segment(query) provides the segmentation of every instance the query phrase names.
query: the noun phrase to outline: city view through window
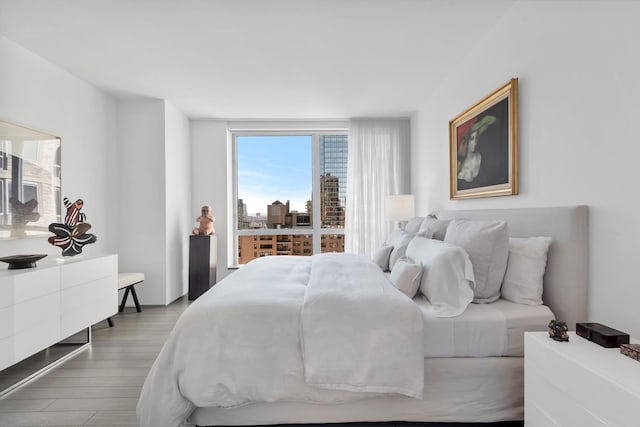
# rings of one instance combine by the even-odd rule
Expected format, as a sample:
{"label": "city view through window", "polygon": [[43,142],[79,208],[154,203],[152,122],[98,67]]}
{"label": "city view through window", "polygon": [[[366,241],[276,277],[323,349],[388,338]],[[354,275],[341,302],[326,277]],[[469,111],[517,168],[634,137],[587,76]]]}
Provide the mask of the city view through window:
{"label": "city view through window", "polygon": [[305,135],[235,135],[236,169],[236,208],[237,264],[244,264],[258,257],[280,255],[294,255],[307,256],[315,253],[334,252],[344,252],[344,226],[345,222],[348,139],[346,134],[309,134]]}

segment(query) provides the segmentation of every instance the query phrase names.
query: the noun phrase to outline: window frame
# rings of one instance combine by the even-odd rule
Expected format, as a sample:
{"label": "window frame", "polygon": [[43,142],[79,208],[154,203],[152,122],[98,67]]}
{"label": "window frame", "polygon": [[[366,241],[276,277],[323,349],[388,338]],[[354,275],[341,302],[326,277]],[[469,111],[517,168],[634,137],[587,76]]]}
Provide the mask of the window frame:
{"label": "window frame", "polygon": [[[317,130],[303,129],[295,130],[238,130],[230,131],[232,150],[231,162],[232,160],[232,204],[230,228],[233,243],[230,248],[232,252],[230,258],[232,267],[239,267],[239,236],[280,235],[311,235],[313,244],[312,255],[321,253],[321,241],[323,235],[345,235],[345,228],[323,228],[321,222],[320,202],[320,141],[322,136],[348,135],[348,129],[321,129]],[[312,228],[255,229],[238,229],[238,167],[237,138],[244,136],[311,136],[312,150]]]}

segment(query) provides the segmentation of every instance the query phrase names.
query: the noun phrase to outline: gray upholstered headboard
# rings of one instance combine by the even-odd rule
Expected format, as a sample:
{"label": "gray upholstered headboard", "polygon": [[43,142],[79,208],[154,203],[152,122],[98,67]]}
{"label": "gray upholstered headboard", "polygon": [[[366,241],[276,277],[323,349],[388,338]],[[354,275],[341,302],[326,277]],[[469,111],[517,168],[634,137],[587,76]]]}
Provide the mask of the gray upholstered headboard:
{"label": "gray upholstered headboard", "polygon": [[465,218],[477,220],[507,220],[510,237],[550,236],[553,240],[549,250],[544,282],[543,301],[553,311],[557,319],[566,321],[570,330],[575,330],[575,322],[587,322],[588,272],[588,206],[570,206],[566,207],[530,208],[510,209],[443,211],[436,213],[439,219]]}

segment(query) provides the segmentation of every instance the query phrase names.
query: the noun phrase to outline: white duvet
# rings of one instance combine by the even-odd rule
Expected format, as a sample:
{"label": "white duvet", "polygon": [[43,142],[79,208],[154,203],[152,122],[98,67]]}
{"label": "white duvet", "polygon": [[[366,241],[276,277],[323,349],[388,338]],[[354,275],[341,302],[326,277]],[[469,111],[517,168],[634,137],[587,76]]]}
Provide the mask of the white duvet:
{"label": "white duvet", "polygon": [[372,393],[393,393],[420,398],[423,390],[423,358],[422,317],[416,304],[393,287],[377,266],[367,258],[344,254],[324,254],[311,257],[273,257],[257,259],[223,280],[193,303],[180,318],[151,369],[143,387],[137,409],[139,424],[143,427],[181,426],[195,407],[234,407],[252,402],[297,401],[330,403],[370,397]]}

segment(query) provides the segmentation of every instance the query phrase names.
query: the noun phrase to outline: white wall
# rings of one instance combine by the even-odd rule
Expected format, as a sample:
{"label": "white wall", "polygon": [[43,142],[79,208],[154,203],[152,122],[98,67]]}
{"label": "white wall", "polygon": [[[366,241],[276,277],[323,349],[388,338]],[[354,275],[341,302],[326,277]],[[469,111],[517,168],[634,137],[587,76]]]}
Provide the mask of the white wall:
{"label": "white wall", "polygon": [[[187,292],[188,254],[188,237],[192,226],[191,221],[199,211],[191,209],[189,120],[165,100],[131,100],[118,102],[94,87],[0,35],[0,118],[62,137],[62,194],[73,200],[83,198],[85,202],[83,209],[98,241],[84,248],[86,254],[119,253],[119,271],[138,271],[146,274],[145,285],[136,288],[142,304],[167,304]],[[0,256],[22,253],[43,253],[60,258],[60,250],[47,243],[46,237],[0,241]]]}
{"label": "white wall", "polygon": [[199,216],[201,207],[205,205],[211,205],[212,213],[216,220],[214,225],[217,237],[217,270],[216,274],[218,282],[228,274],[227,268],[229,264],[228,253],[229,238],[228,234],[229,214],[228,196],[230,192],[229,183],[227,179],[228,172],[227,168],[228,162],[227,121],[205,120],[191,121],[191,142],[192,146],[191,157],[191,214],[192,228],[196,228],[195,218]]}
{"label": "white wall", "polygon": [[[114,158],[111,148],[116,136],[116,102],[92,86],[16,44],[3,36],[0,37],[0,118],[62,137],[62,194],[73,200],[81,197],[85,202],[83,211],[92,227],[91,232],[97,236],[97,242],[84,248],[86,254],[95,255],[115,252],[116,231],[109,214],[111,198],[110,186],[113,180],[113,168],[108,159]],[[14,255],[20,253],[43,253],[58,257],[62,256],[60,249],[49,244],[45,237],[0,241],[0,256]]]}
{"label": "white wall", "polygon": [[167,303],[167,272],[165,264],[166,256],[166,237],[165,153],[164,149],[165,133],[165,117],[164,100],[132,100],[119,102],[118,116],[119,130],[117,163],[112,170],[117,174],[118,186],[118,238],[117,251],[119,255],[120,271],[141,272],[145,274],[145,281],[143,285],[136,288],[141,304],[163,305]]}
{"label": "white wall", "polygon": [[190,125],[188,119],[170,103],[165,101],[164,105],[165,113],[165,173],[166,251],[165,255],[166,275],[166,301],[170,302],[185,294],[188,290],[188,237],[191,233],[193,219],[199,215],[197,211],[192,210],[191,195],[191,182]]}
{"label": "white wall", "polygon": [[191,181],[190,121],[170,103],[164,100],[147,99],[120,101],[119,106],[118,187],[119,204],[118,208],[120,271],[144,272],[145,284],[136,288],[141,303],[149,305],[166,305],[188,292],[188,240],[192,227],[191,223],[199,211],[192,209],[190,185]]}
{"label": "white wall", "polygon": [[[635,178],[637,161],[640,151],[636,129],[640,95],[640,57],[638,53],[640,3],[619,1],[576,2],[522,1],[515,4],[487,38],[478,40],[469,35],[477,49],[451,70],[449,78],[412,118],[412,191],[417,197],[417,211],[421,214],[438,209],[469,209],[587,204],[590,208],[589,320],[607,324],[640,338],[640,318],[637,314],[640,300],[640,287],[633,266],[638,263],[637,243],[640,239],[640,228],[636,219],[640,208]],[[450,120],[515,76],[519,78],[520,100],[519,108],[520,195],[516,196],[458,201],[449,201],[448,124]]]}

